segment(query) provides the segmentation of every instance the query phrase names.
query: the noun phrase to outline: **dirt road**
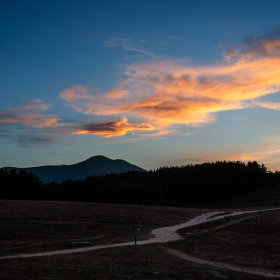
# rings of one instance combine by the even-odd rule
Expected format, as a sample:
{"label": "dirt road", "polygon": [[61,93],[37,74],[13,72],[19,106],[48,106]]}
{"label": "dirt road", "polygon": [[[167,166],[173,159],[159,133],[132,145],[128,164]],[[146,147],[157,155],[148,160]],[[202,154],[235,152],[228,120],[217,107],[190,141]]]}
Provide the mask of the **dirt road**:
{"label": "dirt road", "polygon": [[[165,243],[182,239],[182,237],[176,232],[183,228],[190,227],[196,225],[218,220],[228,217],[252,213],[261,212],[267,211],[280,210],[280,208],[274,208],[272,209],[259,210],[251,211],[237,211],[227,214],[223,214],[226,212],[212,212],[200,215],[194,218],[187,222],[181,224],[168,227],[165,227],[152,230],[150,239],[139,241],[136,244],[141,245],[156,243]],[[128,242],[124,243],[94,246],[79,248],[70,249],[53,251],[39,253],[21,254],[5,256],[0,258],[0,259],[19,258],[39,257],[55,255],[76,253],[115,247],[124,246],[131,246],[135,244],[134,242]]]}
{"label": "dirt road", "polygon": [[253,275],[260,276],[271,279],[279,279],[280,277],[280,273],[275,271],[271,271],[255,268],[249,268],[241,267],[234,265],[223,263],[211,261],[206,260],[189,255],[174,249],[168,248],[164,249],[170,254],[174,255],[179,258],[195,263],[223,269],[226,269],[238,272],[245,273]]}
{"label": "dirt road", "polygon": [[[176,232],[180,229],[222,219],[224,218],[253,213],[277,210],[280,210],[280,208],[274,208],[272,209],[259,210],[247,211],[235,211],[230,213],[220,212],[212,212],[200,215],[194,218],[187,222],[181,224],[168,227],[165,227],[152,230],[150,239],[139,241],[138,240],[137,245],[142,245],[156,243],[165,243],[182,239],[182,237]],[[198,258],[187,255],[177,250],[171,249],[166,249],[169,253],[186,260],[198,263],[237,271],[238,272],[243,272],[266,277],[271,278],[280,278],[280,273],[271,271],[264,271],[256,269],[250,269],[242,268],[235,266],[227,264],[223,264],[200,259]],[[127,243],[112,244],[106,245],[94,246],[83,248],[78,248],[45,252],[40,253],[22,254],[12,255],[8,256],[0,257],[0,259],[23,258],[37,257],[41,257],[54,255],[69,254],[109,248],[124,246],[132,246],[136,244],[134,242],[125,242]],[[240,221],[244,221],[241,218]]]}

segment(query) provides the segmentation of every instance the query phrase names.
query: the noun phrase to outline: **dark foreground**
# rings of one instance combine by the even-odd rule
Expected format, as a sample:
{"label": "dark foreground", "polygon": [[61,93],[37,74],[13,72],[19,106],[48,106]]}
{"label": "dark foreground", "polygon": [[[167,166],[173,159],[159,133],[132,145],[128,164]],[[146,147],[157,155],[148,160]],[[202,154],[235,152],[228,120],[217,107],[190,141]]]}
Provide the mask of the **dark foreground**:
{"label": "dark foreground", "polygon": [[[248,267],[256,267],[280,272],[280,252],[279,248],[280,210],[252,215],[247,215],[248,219],[240,222],[228,225],[230,221],[238,218],[230,218],[186,229],[180,231],[185,240],[159,245],[148,245],[132,247],[121,247],[74,254],[22,259],[24,258],[0,260],[0,279],[213,279],[217,278],[240,279],[265,279],[261,277],[198,264],[180,259],[166,252],[165,248],[173,248],[200,258]],[[128,219],[133,218],[136,226],[141,228],[138,238],[143,239],[147,237],[151,229],[183,222],[196,215],[207,212],[207,209],[193,209],[120,205],[77,203],[10,201],[0,201],[1,227],[1,256],[29,252],[39,252],[66,248],[72,240],[86,240],[95,245],[127,241],[132,241],[133,237],[128,228]]]}

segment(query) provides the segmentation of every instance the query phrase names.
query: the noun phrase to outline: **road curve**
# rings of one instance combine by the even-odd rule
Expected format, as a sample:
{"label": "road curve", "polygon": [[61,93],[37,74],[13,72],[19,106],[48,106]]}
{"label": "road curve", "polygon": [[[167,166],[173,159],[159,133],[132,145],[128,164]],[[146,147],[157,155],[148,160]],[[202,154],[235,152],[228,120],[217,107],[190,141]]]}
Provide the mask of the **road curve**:
{"label": "road curve", "polygon": [[[280,210],[280,208],[274,208],[272,209],[259,210],[249,211],[235,211],[229,214],[223,214],[226,212],[212,212],[200,215],[194,218],[187,222],[177,225],[155,229],[151,231],[151,238],[144,240],[138,241],[137,244],[140,245],[150,244],[157,243],[165,243],[182,239],[182,237],[176,232],[180,229],[221,219],[234,216],[252,213],[261,212],[267,211]],[[84,248],[78,248],[61,250],[45,252],[38,253],[22,254],[11,255],[0,257],[0,261],[2,259],[21,258],[40,257],[56,255],[69,254],[89,251],[115,247],[126,246],[130,246],[134,245],[134,242],[128,242],[124,243],[112,244],[106,245],[92,246]]]}
{"label": "road curve", "polygon": [[225,263],[216,262],[203,259],[186,254],[178,250],[173,249],[169,248],[165,248],[165,251],[169,253],[170,254],[174,255],[179,258],[195,263],[205,265],[222,269],[225,269],[243,273],[251,274],[252,275],[260,276],[271,279],[280,278],[280,273],[276,271],[270,271],[262,269],[254,268],[250,268],[242,267]]}

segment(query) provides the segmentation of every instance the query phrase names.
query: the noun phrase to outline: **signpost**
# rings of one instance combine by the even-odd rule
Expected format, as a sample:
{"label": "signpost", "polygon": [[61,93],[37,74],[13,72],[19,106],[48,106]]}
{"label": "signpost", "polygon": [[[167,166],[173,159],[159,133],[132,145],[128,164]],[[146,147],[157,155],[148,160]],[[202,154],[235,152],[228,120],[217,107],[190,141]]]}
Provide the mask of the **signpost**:
{"label": "signpost", "polygon": [[134,220],[130,219],[129,220],[129,230],[133,233],[135,244],[136,247],[137,243],[137,234],[140,230],[140,228],[135,228],[134,224]]}

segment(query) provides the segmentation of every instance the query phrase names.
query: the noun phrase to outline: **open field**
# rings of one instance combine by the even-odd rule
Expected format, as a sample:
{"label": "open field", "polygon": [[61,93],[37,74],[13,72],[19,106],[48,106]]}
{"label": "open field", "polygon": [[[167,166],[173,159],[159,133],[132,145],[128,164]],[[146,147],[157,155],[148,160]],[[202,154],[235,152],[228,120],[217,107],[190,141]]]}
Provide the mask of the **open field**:
{"label": "open field", "polygon": [[179,249],[183,252],[205,259],[215,261],[228,263],[240,266],[260,268],[280,271],[280,218],[280,210],[267,212],[248,214],[241,217],[229,218],[181,230],[179,232],[184,238],[184,240],[172,243],[170,247]]}
{"label": "open field", "polygon": [[[0,260],[1,272],[0,279],[140,279],[213,279],[218,278],[241,279],[264,279],[263,277],[195,263],[181,259],[168,253],[165,249],[172,248],[199,258],[247,267],[261,268],[280,272],[279,260],[280,256],[280,241],[279,234],[280,210],[269,212],[263,212],[228,218],[180,230],[184,240],[158,245],[154,244],[139,246],[119,247],[72,254],[41,257],[6,259]],[[178,208],[76,203],[11,201],[0,201],[1,221],[1,256],[31,252],[38,252],[62,249],[67,249],[69,242],[77,240],[88,241],[95,245],[133,241],[133,237],[128,228],[128,217],[135,220],[135,226],[141,228],[139,239],[147,239],[152,229],[181,223],[189,220],[194,217],[210,211],[203,209],[190,209]]]}
{"label": "open field", "polygon": [[133,235],[129,230],[129,219],[133,219],[135,228],[140,228],[137,240],[146,239],[152,229],[184,222],[194,216],[205,212],[207,210],[178,208],[137,206],[129,205],[98,204],[86,203],[60,202],[19,201],[0,201],[1,227],[1,233],[0,256],[19,253],[38,252],[49,250],[65,249],[69,245],[70,241],[88,241],[95,245],[133,241]]}

